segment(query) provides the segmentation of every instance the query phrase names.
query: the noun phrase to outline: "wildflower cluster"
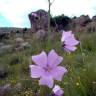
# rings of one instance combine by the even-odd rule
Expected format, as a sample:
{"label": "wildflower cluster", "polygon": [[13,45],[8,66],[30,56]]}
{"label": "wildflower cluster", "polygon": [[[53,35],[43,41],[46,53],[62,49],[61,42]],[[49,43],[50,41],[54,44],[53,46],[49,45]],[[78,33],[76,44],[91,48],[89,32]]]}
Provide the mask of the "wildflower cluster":
{"label": "wildflower cluster", "polygon": [[[55,85],[54,82],[54,80],[61,81],[62,81],[62,79],[65,73],[67,73],[67,69],[63,66],[59,66],[59,64],[63,61],[63,57],[59,56],[53,48],[48,54],[48,56],[45,51],[42,51],[40,54],[32,56],[32,61],[36,64],[34,65],[30,65],[31,73],[31,77],[34,78],[39,78],[39,85],[45,85],[49,87],[49,88],[53,88],[52,92],[52,96],[62,96],[64,92],[63,91],[59,86],[60,85]],[[68,32],[63,31],[61,39],[61,43],[63,44],[63,47],[66,52],[70,53],[76,50],[76,48],[77,50],[76,45],[79,44],[79,41],[76,40],[74,34],[73,35],[72,31],[68,31]],[[53,87],[54,85],[54,89]]]}

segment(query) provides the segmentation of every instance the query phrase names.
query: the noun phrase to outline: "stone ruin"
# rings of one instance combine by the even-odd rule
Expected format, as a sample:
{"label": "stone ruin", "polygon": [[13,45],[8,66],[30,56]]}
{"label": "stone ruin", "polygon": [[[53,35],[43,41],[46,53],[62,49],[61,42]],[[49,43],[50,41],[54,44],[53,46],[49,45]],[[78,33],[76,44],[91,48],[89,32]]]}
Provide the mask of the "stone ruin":
{"label": "stone ruin", "polygon": [[[34,12],[32,12],[28,15],[31,25],[31,31],[34,32],[38,32],[36,31],[41,30],[48,31],[48,12],[45,11],[41,9]],[[54,20],[50,14],[51,19],[50,17],[50,21],[51,31],[54,32],[58,32],[62,25],[63,24],[60,25],[57,21],[56,23],[55,18]]]}
{"label": "stone ruin", "polygon": [[32,12],[28,15],[31,25],[32,32],[36,32],[41,29],[45,30],[46,32],[48,29],[48,13],[45,11],[41,9],[40,10],[33,12]]}
{"label": "stone ruin", "polygon": [[[38,32],[39,30],[43,30],[47,32],[48,30],[48,12],[45,11],[41,9],[34,12],[32,12],[28,15],[31,25],[31,32]],[[91,28],[94,32],[93,28],[94,30],[93,22],[96,21],[96,16],[94,16],[91,20],[90,17],[87,15],[81,15],[80,17],[72,18],[71,19],[70,24],[68,25],[70,25],[72,30],[78,32],[91,30]],[[59,25],[61,25],[56,22],[51,20],[50,24],[51,26],[51,31],[55,31],[53,32],[57,31],[56,32],[61,30],[62,28],[60,30],[59,26],[60,27]]]}
{"label": "stone ruin", "polygon": [[76,26],[77,25],[82,26],[86,26],[90,21],[91,23],[91,20],[89,16],[87,15],[81,15],[80,17],[76,18],[73,19],[73,20]]}
{"label": "stone ruin", "polygon": [[96,16],[94,16],[91,18],[87,15],[81,15],[80,17],[76,17],[71,19],[72,20],[71,25],[74,31],[77,32],[95,32],[96,30]]}

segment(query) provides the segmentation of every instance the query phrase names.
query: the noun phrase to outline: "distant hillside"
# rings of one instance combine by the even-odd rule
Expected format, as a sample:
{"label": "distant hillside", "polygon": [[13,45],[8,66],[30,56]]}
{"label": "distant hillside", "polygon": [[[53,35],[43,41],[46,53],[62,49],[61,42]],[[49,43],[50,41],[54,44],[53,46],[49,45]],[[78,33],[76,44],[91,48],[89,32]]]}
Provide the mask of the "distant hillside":
{"label": "distant hillside", "polygon": [[[94,16],[91,18],[87,15],[82,15],[79,17],[69,18],[71,17],[66,16],[63,14],[58,16],[52,17],[50,21],[51,21],[51,26],[55,27],[53,28],[56,29],[54,28],[61,30],[67,30],[65,31],[71,30],[75,32],[96,32],[96,16]],[[39,21],[39,19],[34,17],[35,20],[36,18],[36,22],[32,22],[34,21],[33,18],[30,19],[30,25],[32,25],[31,27],[32,31],[31,29],[32,32],[37,32],[40,28],[43,29],[47,26],[47,21],[45,22],[46,18],[45,20],[45,17],[44,20],[41,20],[43,18],[43,17],[40,19],[41,21]],[[23,28],[9,27],[0,27],[0,34],[4,33],[17,32],[15,33],[22,32],[20,33],[24,32],[24,34],[26,30],[26,32],[30,31],[30,28]],[[42,26],[42,21],[43,23],[44,21],[46,24],[44,24]],[[32,14],[31,18],[32,16],[33,16]],[[35,30],[37,31],[34,31]]]}
{"label": "distant hillside", "polygon": [[25,28],[21,28],[9,27],[0,27],[0,33],[6,33],[19,31],[23,30]]}

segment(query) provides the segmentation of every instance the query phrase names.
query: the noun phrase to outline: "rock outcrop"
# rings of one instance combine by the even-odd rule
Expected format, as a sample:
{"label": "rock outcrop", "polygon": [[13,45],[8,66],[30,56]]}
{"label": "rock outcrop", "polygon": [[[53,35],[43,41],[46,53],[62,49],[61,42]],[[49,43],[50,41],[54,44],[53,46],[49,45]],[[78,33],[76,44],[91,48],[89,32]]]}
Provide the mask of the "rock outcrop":
{"label": "rock outcrop", "polygon": [[93,16],[92,19],[93,22],[96,22],[96,16]]}
{"label": "rock outcrop", "polygon": [[96,32],[96,21],[94,21],[90,22],[89,24],[87,24],[85,28],[86,28],[86,32]]}
{"label": "rock outcrop", "polygon": [[89,16],[87,15],[82,15],[79,17],[75,18],[72,20],[77,27],[77,25],[80,26],[86,26],[90,21],[91,23],[91,20]]}
{"label": "rock outcrop", "polygon": [[35,32],[39,30],[40,29],[47,30],[48,28],[48,13],[46,11],[42,10],[37,10],[39,11],[32,12],[28,15],[29,17],[30,22],[31,24],[31,28],[33,32]]}
{"label": "rock outcrop", "polygon": [[46,31],[42,29],[38,30],[34,35],[34,39],[41,41],[46,39],[47,35],[48,35]]}

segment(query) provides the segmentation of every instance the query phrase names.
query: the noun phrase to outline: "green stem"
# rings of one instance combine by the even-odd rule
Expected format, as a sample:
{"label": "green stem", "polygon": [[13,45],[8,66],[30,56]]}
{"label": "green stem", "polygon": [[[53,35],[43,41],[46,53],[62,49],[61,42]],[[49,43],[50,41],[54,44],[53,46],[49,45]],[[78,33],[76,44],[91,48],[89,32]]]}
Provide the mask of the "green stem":
{"label": "green stem", "polygon": [[83,53],[82,43],[79,37],[79,34],[78,36],[80,44],[80,49],[82,57],[83,65],[85,61],[84,51]]}
{"label": "green stem", "polygon": [[82,56],[83,63],[84,65],[85,59],[83,51],[82,44],[80,40],[80,48]]}
{"label": "green stem", "polygon": [[51,45],[51,43],[50,38],[51,34],[50,23],[50,10],[51,4],[50,0],[48,0],[49,7],[48,5],[49,9],[48,10],[48,42],[50,42],[49,44]]}
{"label": "green stem", "polygon": [[40,86],[40,96],[48,96],[48,95],[50,92],[49,88],[48,88],[44,86]]}
{"label": "green stem", "polygon": [[50,35],[50,30],[51,32],[50,27],[50,9],[51,5],[50,0],[48,0],[49,5],[48,14],[48,27],[49,37]]}

